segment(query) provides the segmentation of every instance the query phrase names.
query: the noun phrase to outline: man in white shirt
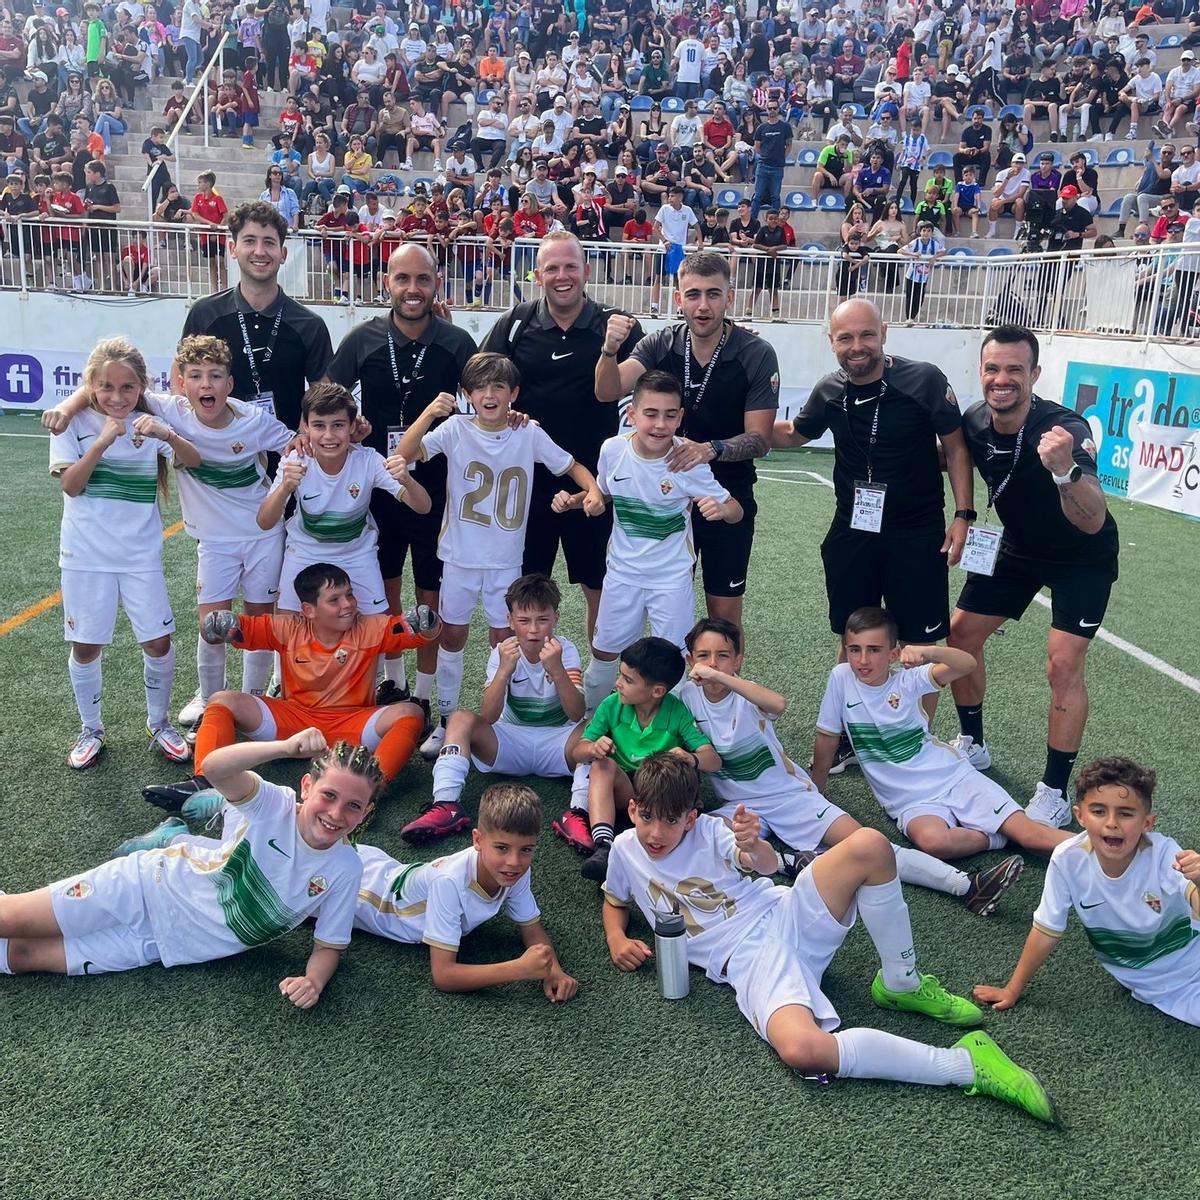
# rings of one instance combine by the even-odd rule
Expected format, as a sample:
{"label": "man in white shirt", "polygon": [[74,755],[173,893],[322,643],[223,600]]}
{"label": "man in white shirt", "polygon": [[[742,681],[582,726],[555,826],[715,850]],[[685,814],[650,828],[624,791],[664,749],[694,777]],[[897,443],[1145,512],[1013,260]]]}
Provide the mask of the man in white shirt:
{"label": "man in white shirt", "polygon": [[[674,276],[683,260],[688,241],[695,240],[698,249],[700,245],[699,222],[693,210],[683,204],[684,188],[673,185],[669,190],[667,203],[661,207],[654,221],[654,232],[659,242],[663,245],[665,254],[655,260],[655,271],[651,289],[651,315],[657,315],[662,279],[665,273]],[[694,239],[691,230],[696,230]]]}
{"label": "man in white shirt", "polygon": [[1171,193],[1176,196],[1180,213],[1186,217],[1191,211],[1200,192],[1200,158],[1194,146],[1185,145],[1180,148],[1181,164],[1172,172]]}
{"label": "man in white shirt", "polygon": [[1006,210],[1010,209],[1019,226],[1024,222],[1025,198],[1031,184],[1031,176],[1026,165],[1026,156],[1019,152],[1013,155],[1010,166],[997,176],[993,189],[993,198],[989,205],[988,214],[989,224],[987,237],[995,237],[997,219]]}
{"label": "man in white shirt", "polygon": [[688,31],[688,35],[678,43],[673,54],[672,63],[676,84],[676,94],[685,99],[693,98],[698,95],[705,52],[704,44],[696,37],[696,29],[693,25]]}
{"label": "man in white shirt", "polygon": [[702,139],[702,127],[697,108],[697,102],[693,99],[688,99],[685,103],[684,112],[673,119],[670,131],[670,143],[675,150],[686,152],[685,156],[690,155],[691,146]]}
{"label": "man in white shirt", "polygon": [[1160,77],[1151,70],[1150,60],[1144,56],[1136,60],[1136,71],[1120,94],[1120,99],[1129,105],[1130,113],[1130,124],[1125,140],[1135,140],[1137,136],[1137,127],[1141,115],[1152,115],[1160,111],[1163,88],[1163,83]]}
{"label": "man in white shirt", "polygon": [[845,136],[853,147],[860,147],[863,143],[863,137],[861,129],[853,123],[854,111],[853,107],[847,105],[842,108],[840,114],[840,120],[830,127],[826,134],[826,141],[831,144],[835,143],[839,137]]}
{"label": "man in white shirt", "polygon": [[536,137],[541,133],[543,128],[541,118],[532,111],[532,102],[527,96],[518,101],[517,114],[508,125],[507,134],[512,140],[511,151],[512,157],[523,145],[531,145]]}
{"label": "man in white shirt", "polygon": [[1200,68],[1196,67],[1195,53],[1190,49],[1184,49],[1181,55],[1180,64],[1169,72],[1166,78],[1162,103],[1164,111],[1163,117],[1155,126],[1155,130],[1163,137],[1171,137],[1176,126],[1191,117],[1200,93]]}
{"label": "man in white shirt", "polygon": [[565,94],[559,93],[553,97],[553,107],[540,115],[543,126],[549,121],[554,125],[556,138],[560,147],[571,129],[573,122],[573,117],[567,108]]}

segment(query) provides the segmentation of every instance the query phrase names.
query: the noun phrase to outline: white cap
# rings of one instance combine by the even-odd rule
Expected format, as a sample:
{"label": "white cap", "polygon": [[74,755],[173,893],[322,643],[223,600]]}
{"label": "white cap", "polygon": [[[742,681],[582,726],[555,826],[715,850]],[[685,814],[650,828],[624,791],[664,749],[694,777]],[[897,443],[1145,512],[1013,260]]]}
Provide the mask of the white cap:
{"label": "white cap", "polygon": [[947,66],[946,71],[946,75],[955,75],[959,74],[959,67],[955,64],[952,63]]}
{"label": "white cap", "polygon": [[1026,157],[1024,153],[1019,152],[1012,155],[1012,162],[1019,162],[1023,163],[1026,162]]}

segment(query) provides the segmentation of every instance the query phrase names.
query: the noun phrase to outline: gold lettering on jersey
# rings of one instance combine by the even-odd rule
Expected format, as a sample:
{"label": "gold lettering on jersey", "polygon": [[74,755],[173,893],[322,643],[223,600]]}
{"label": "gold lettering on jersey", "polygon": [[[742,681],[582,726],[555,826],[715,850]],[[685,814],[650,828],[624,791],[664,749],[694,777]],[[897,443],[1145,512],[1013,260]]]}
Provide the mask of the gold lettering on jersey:
{"label": "gold lettering on jersey", "polygon": [[487,527],[494,523],[506,532],[522,529],[526,519],[529,490],[529,476],[523,467],[513,466],[502,469],[498,476],[488,464],[473,460],[464,467],[463,479],[475,485],[462,499],[460,507],[460,519]]}
{"label": "gold lettering on jersey", "polygon": [[700,935],[711,921],[706,922],[704,918],[720,912],[720,920],[731,920],[737,911],[736,901],[708,880],[701,877],[689,877],[680,880],[675,890],[653,879],[648,880],[647,891],[653,908],[673,909],[678,908],[684,919],[686,932],[689,937]]}

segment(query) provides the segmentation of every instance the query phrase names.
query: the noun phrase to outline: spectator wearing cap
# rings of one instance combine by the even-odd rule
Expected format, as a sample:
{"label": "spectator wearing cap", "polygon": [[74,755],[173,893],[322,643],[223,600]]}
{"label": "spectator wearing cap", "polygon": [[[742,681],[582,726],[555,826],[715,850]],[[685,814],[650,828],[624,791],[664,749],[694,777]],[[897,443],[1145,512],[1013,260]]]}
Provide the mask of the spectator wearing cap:
{"label": "spectator wearing cap", "polygon": [[933,120],[940,120],[941,126],[938,140],[943,143],[950,141],[950,129],[959,119],[968,99],[969,89],[958,66],[950,62],[942,78],[934,78],[931,83],[930,115]]}
{"label": "spectator wearing cap", "polygon": [[649,60],[643,71],[639,86],[639,93],[660,101],[671,95],[673,91],[673,84],[661,50],[657,49],[650,52]]}
{"label": "spectator wearing cap", "polygon": [[19,132],[29,140],[44,131],[46,118],[55,105],[55,96],[49,88],[47,74],[41,70],[34,70],[28,74],[32,85],[26,99],[25,116],[18,118],[16,125]]}
{"label": "spectator wearing cap", "polygon": [[606,210],[607,214],[606,221],[610,228],[622,228],[627,220],[631,220],[641,203],[637,187],[631,181],[628,168],[623,165],[615,167],[612,180],[607,184],[606,190],[608,198]]}
{"label": "spectator wearing cap", "polygon": [[811,58],[817,51],[821,41],[826,35],[825,23],[820,16],[820,10],[816,7],[810,7],[798,28],[802,51]]}
{"label": "spectator wearing cap", "polygon": [[567,139],[573,125],[574,119],[567,106],[566,96],[561,91],[553,97],[552,106],[541,113],[541,120],[544,126],[547,121],[553,124],[557,142],[560,147]]}
{"label": "spectator wearing cap", "polygon": [[1183,49],[1179,65],[1169,71],[1164,83],[1163,100],[1163,116],[1155,125],[1156,132],[1165,137],[1173,137],[1176,126],[1190,118],[1200,98],[1200,69],[1196,65],[1195,53],[1190,49]]}
{"label": "spectator wearing cap", "polygon": [[516,118],[521,100],[527,101],[529,111],[532,111],[535,95],[537,75],[533,67],[530,52],[522,47],[508,70],[507,83],[507,115],[510,122]]}
{"label": "spectator wearing cap", "polygon": [[1068,184],[1061,189],[1060,195],[1062,207],[1054,220],[1055,227],[1061,231],[1062,248],[1067,251],[1081,249],[1086,238],[1095,238],[1097,231],[1091,214],[1080,203],[1080,193],[1078,187]]}
{"label": "spectator wearing cap", "polygon": [[1058,3],[1051,3],[1049,7],[1050,16],[1039,26],[1037,40],[1034,46],[1034,55],[1039,64],[1050,62],[1056,64],[1067,56],[1072,32],[1072,22],[1064,16]]}
{"label": "spectator wearing cap", "polygon": [[938,233],[932,220],[925,218],[918,221],[914,237],[908,244],[900,247],[898,254],[909,261],[905,269],[904,288],[904,303],[905,323],[910,325],[915,322],[920,313],[926,288],[935,265],[946,253],[946,244]]}
{"label": "spectator wearing cap", "polygon": [[992,238],[996,237],[997,219],[1004,213],[1010,211],[1017,222],[1017,232],[1013,235],[1019,238],[1024,221],[1026,199],[1031,183],[1031,177],[1027,167],[1025,153],[1018,152],[1013,155],[1009,166],[998,173],[993,187],[992,198],[988,207],[988,223],[987,237]]}

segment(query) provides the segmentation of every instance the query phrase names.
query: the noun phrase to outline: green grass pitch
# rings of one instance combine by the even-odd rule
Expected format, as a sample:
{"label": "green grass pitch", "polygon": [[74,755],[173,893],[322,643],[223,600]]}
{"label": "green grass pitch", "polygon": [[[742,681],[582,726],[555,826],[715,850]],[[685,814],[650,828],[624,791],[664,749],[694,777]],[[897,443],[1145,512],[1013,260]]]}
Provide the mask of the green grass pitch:
{"label": "green grass pitch", "polygon": [[[1068,1127],[1055,1132],[989,1099],[966,1099],[956,1090],[854,1082],[819,1085],[793,1076],[739,1015],[733,993],[693,972],[691,996],[673,1005],[659,1000],[653,969],[622,976],[606,958],[595,888],[578,877],[578,860],[547,828],[567,797],[566,781],[539,782],[548,822],[534,865],[534,888],[564,965],[581,980],[576,1001],[551,1008],[533,983],[450,997],[431,989],[425,951],[361,937],[315,1011],[294,1011],[275,991],[278,980],[302,966],[310,938],[306,929],[232,961],[87,979],[0,978],[0,1199],[143,1197],[631,1197],[1081,1197],[1195,1196],[1200,1177],[1194,1132],[1200,1124],[1200,1034],[1132,1000],[1096,963],[1075,925],[1016,1011],[988,1016],[986,1027],[1016,1059],[1036,1070],[1058,1099]],[[111,746],[98,768],[73,775],[63,759],[77,723],[67,681],[60,609],[54,607],[0,639],[1,888],[27,890],[105,859],[119,840],[159,820],[138,787],[178,773],[145,747],[140,655],[125,623],[105,661],[105,714]],[[827,454],[774,455],[766,465],[747,609],[748,673],[790,698],[780,729],[786,746],[803,762],[834,646],[826,622],[818,548],[832,512]],[[1200,841],[1195,799],[1200,696],[1114,647],[1097,641],[1089,663],[1092,709],[1083,755],[1129,752],[1159,769],[1161,827],[1189,846]],[[1122,570],[1104,626],[1190,675],[1200,677],[1200,643],[1195,636],[1196,526],[1153,509],[1113,502],[1121,532]],[[0,436],[0,621],[57,590],[58,490],[46,473],[46,440]],[[907,889],[921,964],[954,990],[1005,979],[1019,952],[1040,890],[1042,866],[1035,862],[992,920],[975,919],[947,896]],[[1042,659],[1049,612],[1037,606],[991,645],[987,723],[998,779],[1024,801],[1041,771],[1047,698]],[[876,1011],[867,992],[877,962],[860,925],[835,959],[824,983],[846,1026],[867,1024],[948,1046],[957,1033],[918,1017]],[[179,627],[175,710],[194,687],[194,545],[177,535],[164,550]],[[368,838],[403,858],[398,831],[429,792],[429,765],[416,760],[387,797]],[[829,796],[866,823],[887,828],[856,770],[832,782]],[[500,920],[467,939],[465,956],[482,960],[511,956],[519,935]],[[474,639],[464,702],[478,700],[484,647]],[[583,647],[580,603],[571,590],[561,628]],[[33,423],[8,419],[0,433],[34,431]],[[955,733],[952,707],[944,705],[938,728]],[[482,780],[473,775],[465,799],[473,808]],[[286,765],[274,777],[294,782],[299,772]],[[463,838],[414,858],[462,847]]]}

